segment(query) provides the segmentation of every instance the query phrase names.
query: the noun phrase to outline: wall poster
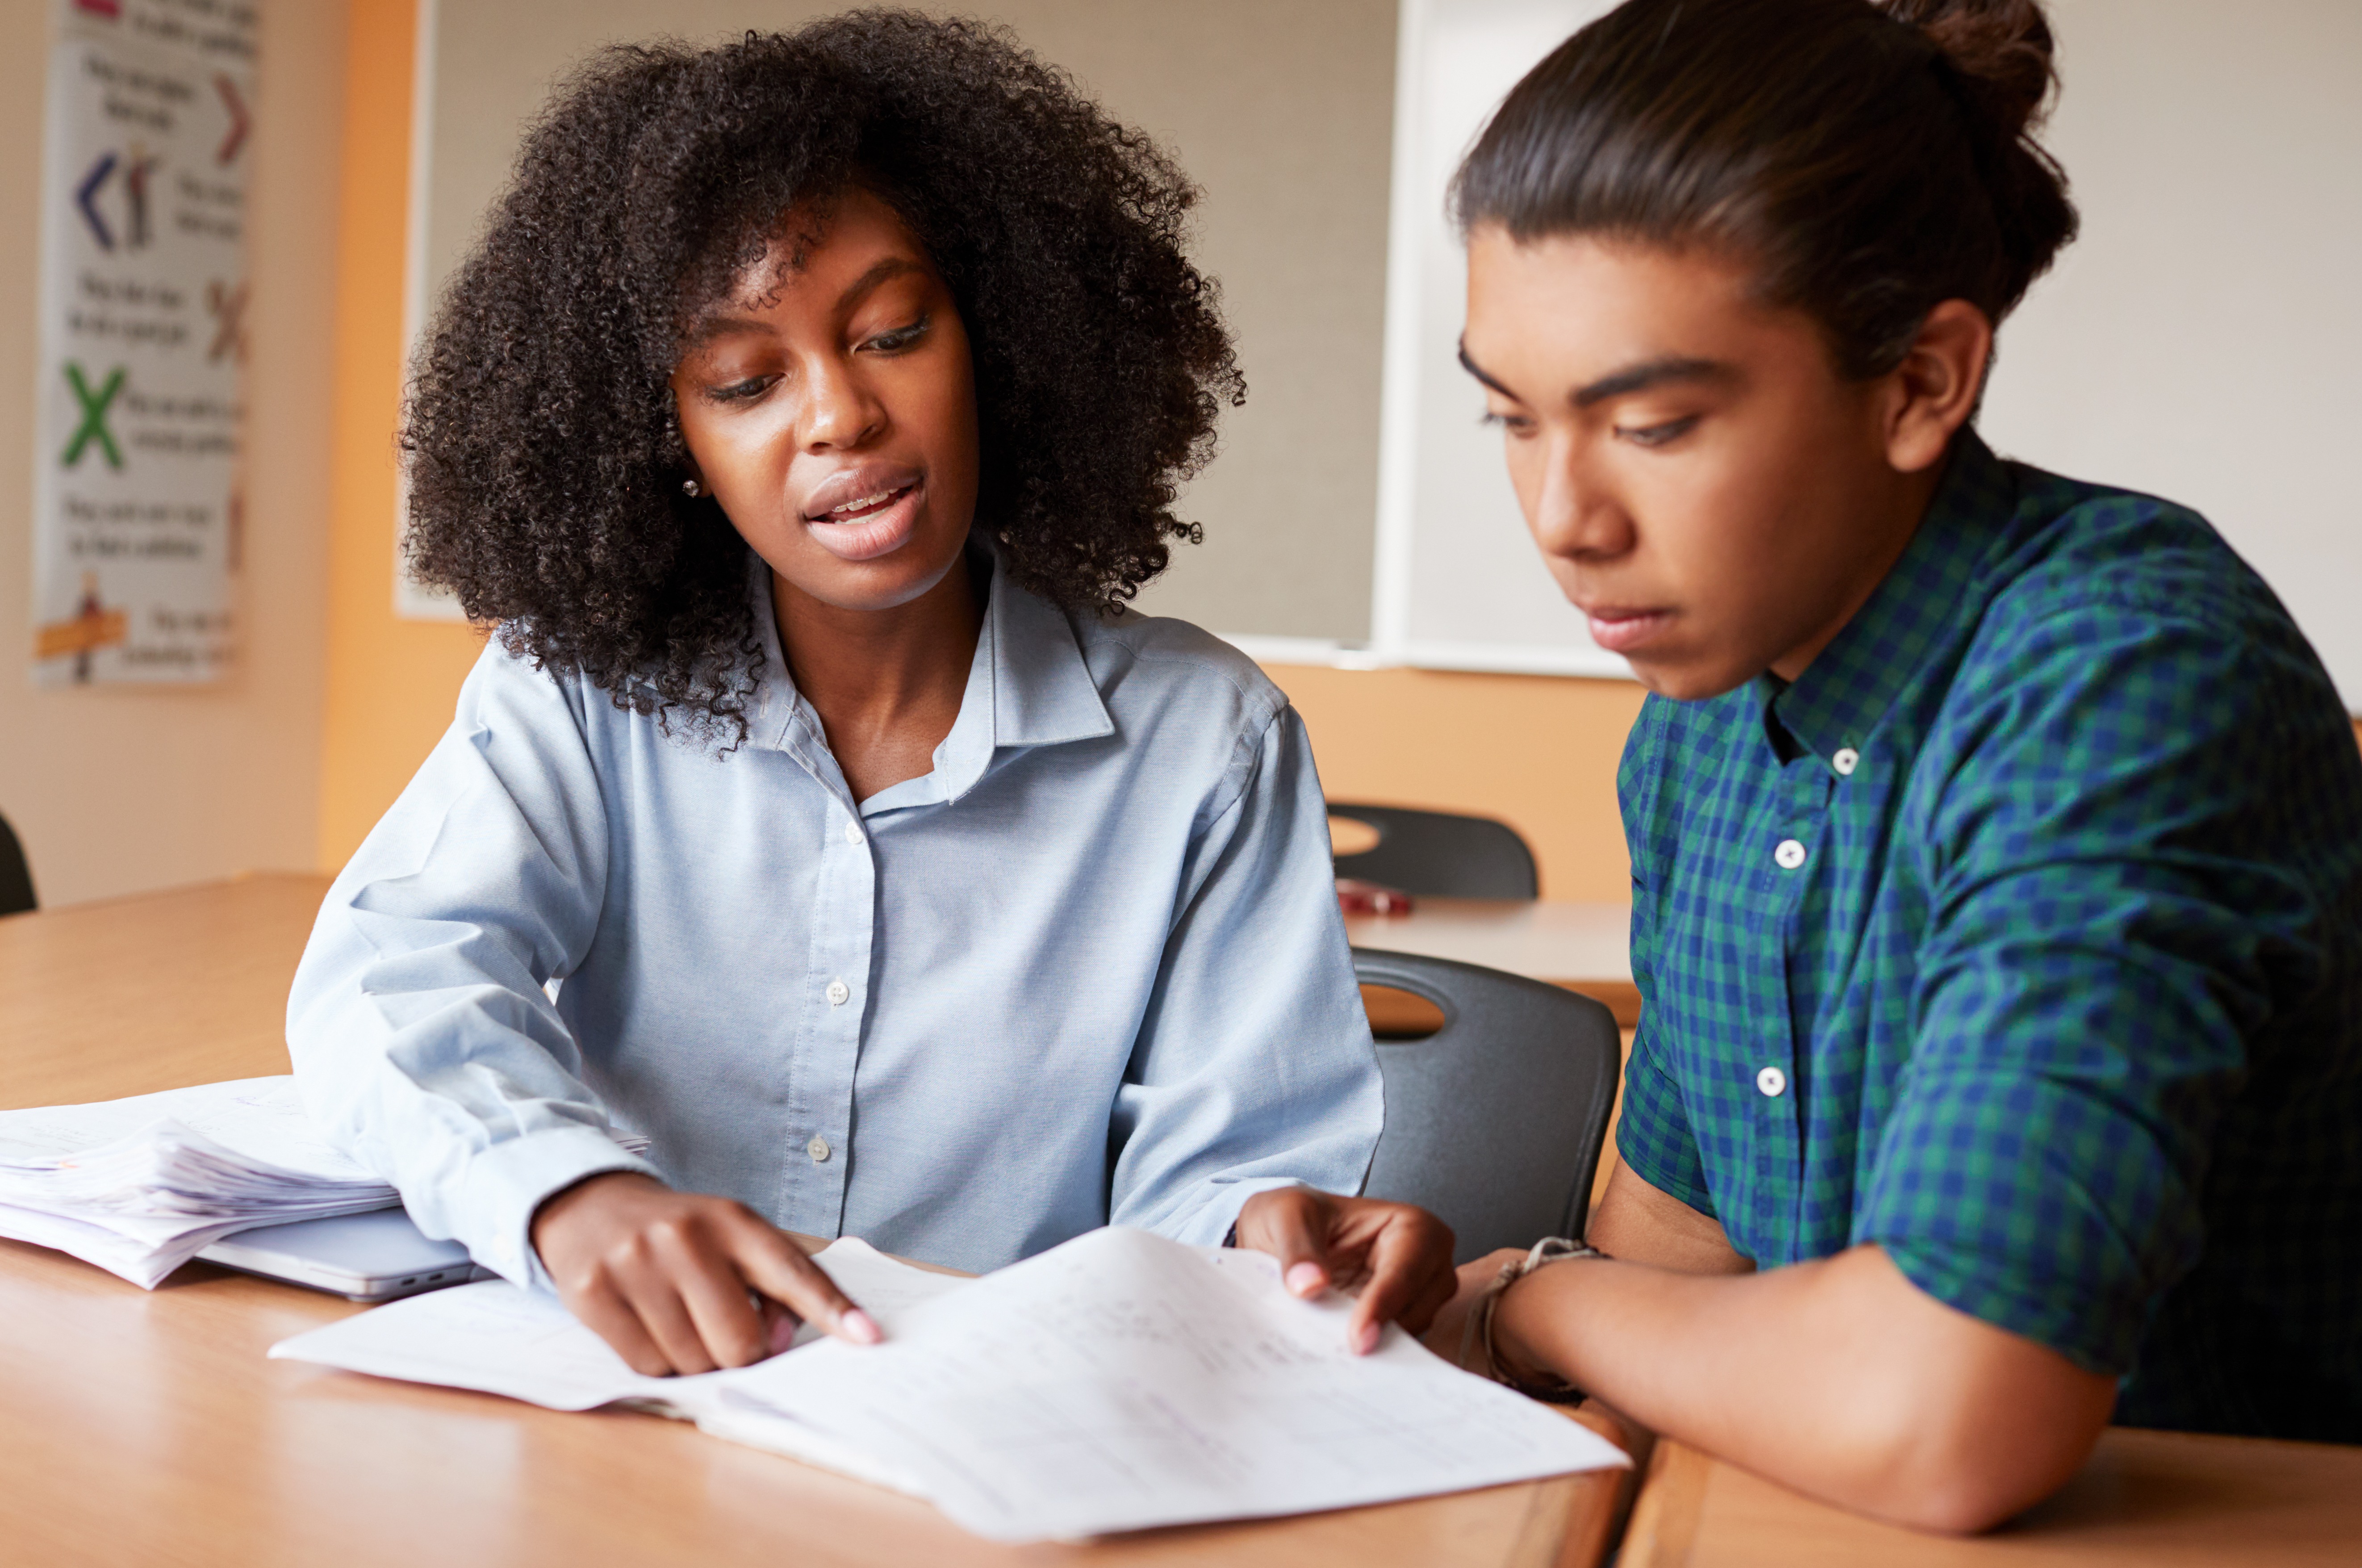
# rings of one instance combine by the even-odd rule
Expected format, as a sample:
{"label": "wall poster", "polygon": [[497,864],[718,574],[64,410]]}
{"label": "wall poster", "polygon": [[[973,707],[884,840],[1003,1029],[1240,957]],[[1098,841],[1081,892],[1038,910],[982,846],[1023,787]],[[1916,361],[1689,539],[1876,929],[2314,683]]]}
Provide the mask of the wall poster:
{"label": "wall poster", "polygon": [[208,681],[222,675],[230,653],[241,522],[241,432],[248,289],[245,234],[256,28],[252,0],[62,0],[50,68],[45,136],[34,527],[34,680],[49,688],[97,683]]}

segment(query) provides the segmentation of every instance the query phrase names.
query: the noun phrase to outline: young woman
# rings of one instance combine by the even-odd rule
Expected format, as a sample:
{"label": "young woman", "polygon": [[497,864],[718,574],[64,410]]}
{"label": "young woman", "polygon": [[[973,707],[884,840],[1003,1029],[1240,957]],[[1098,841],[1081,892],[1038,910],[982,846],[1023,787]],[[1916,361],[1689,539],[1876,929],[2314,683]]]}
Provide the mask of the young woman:
{"label": "young woman", "polygon": [[577,78],[526,139],[515,178],[436,319],[410,403],[413,564],[499,632],[464,687],[453,727],[332,889],[294,987],[289,1039],[309,1105],[354,1153],[395,1183],[417,1220],[513,1280],[549,1283],[635,1366],[654,1374],[745,1364],[780,1343],[791,1312],[859,1341],[876,1331],[780,1231],[860,1234],[881,1247],[981,1271],[1110,1221],[1275,1253],[1300,1291],[1367,1278],[1350,1333],[1366,1350],[1389,1317],[1420,1327],[1451,1289],[1449,1232],[1417,1209],[1321,1194],[1357,1188],[1380,1128],[1380,1085],[1333,895],[1324,805],[1301,723],[1252,663],[1193,628],[1122,607],[1165,562],[1175,483],[1209,452],[1217,406],[1243,392],[1211,293],[1177,244],[1192,190],[1164,156],[1001,37],[974,26],[873,11],[711,50],[614,50]]}
{"label": "young woman", "polygon": [[2362,758],[2327,676],[2272,595],[2201,518],[2176,505],[1999,460],[1971,428],[2000,323],[2075,228],[2061,173],[2029,135],[2051,83],[2050,33],[2033,0],[1634,0],[1570,39],[1512,92],[1457,179],[1471,273],[1463,359],[1486,390],[1532,535],[1564,592],[1650,689],[1619,779],[1634,875],[1633,956],[1646,1007],[1626,1077],[1616,1168],[1587,1239],[1472,1264],[1435,1342],[1535,1392],[1588,1391],[1650,1427],[1835,1502],[1930,1529],[1981,1529],[2047,1494],[2080,1466],[2105,1422],[2362,1441]]}

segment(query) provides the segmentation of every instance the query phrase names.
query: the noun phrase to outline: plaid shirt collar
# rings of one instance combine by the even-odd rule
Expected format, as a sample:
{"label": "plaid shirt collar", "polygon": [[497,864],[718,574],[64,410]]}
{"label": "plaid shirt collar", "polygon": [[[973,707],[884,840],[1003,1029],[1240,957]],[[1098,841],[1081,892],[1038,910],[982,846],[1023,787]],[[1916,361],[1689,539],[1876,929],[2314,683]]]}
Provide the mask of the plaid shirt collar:
{"label": "plaid shirt collar", "polygon": [[1957,438],[1945,477],[1910,544],[1866,603],[1793,684],[1765,671],[1754,685],[1765,719],[1766,744],[1775,749],[1780,730],[1826,763],[1839,748],[1859,747],[1917,677],[1934,649],[1956,644],[1956,630],[1982,613],[1986,592],[1979,586],[1980,566],[2015,510],[2015,483],[2010,472],[1972,429]]}

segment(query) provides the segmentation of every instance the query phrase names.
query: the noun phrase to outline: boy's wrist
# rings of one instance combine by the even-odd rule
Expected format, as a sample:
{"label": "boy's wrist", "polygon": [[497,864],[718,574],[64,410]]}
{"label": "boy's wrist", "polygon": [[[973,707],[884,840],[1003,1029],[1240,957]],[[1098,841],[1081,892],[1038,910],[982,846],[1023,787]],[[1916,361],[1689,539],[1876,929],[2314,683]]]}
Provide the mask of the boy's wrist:
{"label": "boy's wrist", "polygon": [[1554,1263],[1606,1258],[1606,1254],[1583,1242],[1548,1237],[1522,1257],[1505,1265],[1492,1288],[1471,1313],[1467,1326],[1483,1374],[1532,1397],[1552,1403],[1574,1404],[1585,1397],[1584,1392],[1552,1370],[1533,1348],[1531,1337],[1518,1331],[1533,1311],[1539,1294],[1530,1286],[1521,1291],[1516,1288],[1530,1275]]}

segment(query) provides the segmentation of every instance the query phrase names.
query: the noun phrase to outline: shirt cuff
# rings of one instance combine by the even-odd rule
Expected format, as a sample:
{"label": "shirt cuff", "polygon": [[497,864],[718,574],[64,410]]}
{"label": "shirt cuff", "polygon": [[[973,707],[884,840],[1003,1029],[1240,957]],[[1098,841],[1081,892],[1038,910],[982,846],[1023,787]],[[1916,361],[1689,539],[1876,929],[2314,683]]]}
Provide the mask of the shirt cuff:
{"label": "shirt cuff", "polygon": [[1258,1193],[1308,1185],[1293,1177],[1253,1177],[1218,1184],[1210,1199],[1176,1227],[1171,1239],[1191,1245],[1220,1246],[1235,1244],[1231,1238],[1244,1203]]}
{"label": "shirt cuff", "polygon": [[497,1143],[471,1159],[461,1178],[462,1205],[470,1219],[459,1236],[476,1262],[519,1286],[554,1293],[555,1284],[535,1252],[530,1235],[533,1218],[545,1199],[593,1175],[631,1171],[662,1180],[655,1166],[618,1146],[602,1130],[580,1127],[546,1130]]}

